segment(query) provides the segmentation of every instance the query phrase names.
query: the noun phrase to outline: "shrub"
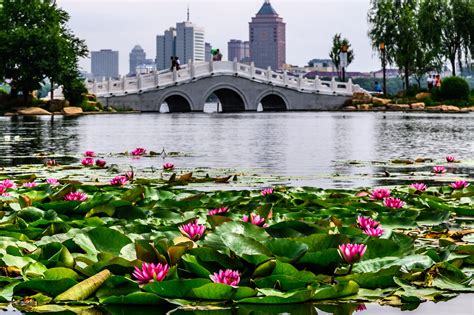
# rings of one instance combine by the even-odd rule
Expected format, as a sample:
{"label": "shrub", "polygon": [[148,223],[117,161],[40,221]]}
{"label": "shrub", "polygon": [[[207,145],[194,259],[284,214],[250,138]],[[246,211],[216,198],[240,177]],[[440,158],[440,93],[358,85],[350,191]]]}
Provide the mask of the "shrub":
{"label": "shrub", "polygon": [[448,77],[443,80],[441,86],[439,93],[439,97],[444,100],[469,100],[470,89],[469,85],[466,80],[460,77]]}
{"label": "shrub", "polygon": [[76,106],[81,105],[81,107],[83,102],[86,98],[84,94],[88,92],[83,80],[77,77],[76,77],[69,80],[68,81],[68,82],[63,85],[63,93],[65,97],[69,102],[71,106]]}

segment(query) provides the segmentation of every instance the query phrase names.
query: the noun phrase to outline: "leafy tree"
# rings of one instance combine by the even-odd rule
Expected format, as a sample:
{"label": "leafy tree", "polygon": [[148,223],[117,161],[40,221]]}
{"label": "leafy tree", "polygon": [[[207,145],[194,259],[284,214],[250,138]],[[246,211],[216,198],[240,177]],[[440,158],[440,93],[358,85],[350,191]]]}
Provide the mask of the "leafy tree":
{"label": "leafy tree", "polygon": [[347,68],[351,62],[352,62],[354,58],[354,54],[353,49],[350,49],[351,45],[348,39],[346,38],[342,38],[341,34],[334,34],[332,47],[329,53],[329,56],[332,61],[338,72],[339,77],[341,77],[341,67],[340,69],[341,62],[340,57],[341,49],[344,45],[347,49]]}
{"label": "leafy tree", "polygon": [[21,90],[25,104],[27,102],[30,92],[39,88],[41,82],[47,77],[60,84],[71,78],[71,74],[78,75],[78,69],[77,62],[79,58],[87,55],[87,49],[84,42],[76,37],[66,26],[69,16],[66,12],[57,6],[54,0],[30,0],[28,1],[6,1],[0,8],[0,54],[0,77],[12,79],[12,87],[14,96]]}
{"label": "leafy tree", "polygon": [[437,52],[441,58],[446,59],[450,62],[453,74],[456,75],[456,58],[462,72],[462,65],[463,55],[467,61],[471,52],[474,39],[474,4],[472,0],[423,0],[420,5],[420,32],[423,36],[424,41],[428,43],[429,49]]}
{"label": "leafy tree", "polygon": [[405,83],[405,88],[408,88],[410,75],[414,72],[415,68],[414,56],[419,48],[419,44],[416,39],[418,32],[418,26],[416,12],[418,0],[371,0],[371,7],[368,13],[369,30],[368,35],[371,40],[373,49],[378,53],[380,58],[383,58],[382,54],[378,47],[381,42],[385,42],[385,55],[386,61],[390,64],[396,64],[402,71]]}

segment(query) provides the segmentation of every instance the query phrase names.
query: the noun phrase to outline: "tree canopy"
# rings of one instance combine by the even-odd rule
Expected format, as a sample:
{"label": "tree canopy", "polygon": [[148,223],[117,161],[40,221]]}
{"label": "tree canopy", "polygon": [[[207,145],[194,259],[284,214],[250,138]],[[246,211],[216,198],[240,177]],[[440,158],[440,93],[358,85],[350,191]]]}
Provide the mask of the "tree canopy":
{"label": "tree canopy", "polygon": [[84,41],[76,37],[66,24],[69,19],[69,14],[57,6],[55,1],[49,0],[31,0],[27,1],[5,1],[0,8],[0,53],[0,78],[11,79],[11,83],[13,94],[21,91],[26,102],[30,92],[39,88],[41,82],[46,78],[61,85],[78,76],[78,59],[87,55],[88,51]]}
{"label": "tree canopy", "polygon": [[351,50],[351,45],[348,39],[346,38],[342,38],[342,36],[339,32],[339,34],[335,34],[333,38],[333,43],[331,49],[329,53],[329,56],[337,70],[339,75],[341,70],[340,65],[341,67],[341,62],[340,57],[341,49],[345,46],[347,50],[347,64],[346,68],[352,62],[354,58],[354,53],[352,48]]}

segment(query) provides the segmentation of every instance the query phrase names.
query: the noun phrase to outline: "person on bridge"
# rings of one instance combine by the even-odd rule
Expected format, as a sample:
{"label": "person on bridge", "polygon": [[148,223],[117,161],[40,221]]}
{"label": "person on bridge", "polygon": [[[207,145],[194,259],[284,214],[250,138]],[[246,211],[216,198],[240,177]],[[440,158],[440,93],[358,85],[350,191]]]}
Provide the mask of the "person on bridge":
{"label": "person on bridge", "polygon": [[380,93],[382,92],[382,88],[379,82],[377,81],[375,82],[375,86],[374,88],[375,92]]}
{"label": "person on bridge", "polygon": [[221,61],[223,56],[220,52],[219,48],[218,50],[217,48],[213,55],[213,61]]}
{"label": "person on bridge", "polygon": [[170,71],[174,71],[172,70],[177,67],[176,58],[177,57],[171,56],[171,66]]}
{"label": "person on bridge", "polygon": [[180,62],[179,57],[176,56],[175,59],[176,65],[176,69],[177,71],[180,70]]}

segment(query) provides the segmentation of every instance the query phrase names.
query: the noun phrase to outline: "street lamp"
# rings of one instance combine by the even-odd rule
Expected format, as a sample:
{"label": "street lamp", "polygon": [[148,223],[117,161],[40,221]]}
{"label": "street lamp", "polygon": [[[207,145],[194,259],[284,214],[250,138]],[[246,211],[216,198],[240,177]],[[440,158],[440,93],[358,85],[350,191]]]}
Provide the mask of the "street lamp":
{"label": "street lamp", "polygon": [[379,44],[379,48],[381,52],[382,58],[383,77],[383,94],[386,95],[387,95],[386,86],[386,55],[385,57],[386,52],[385,48],[385,44],[384,42],[380,42]]}
{"label": "street lamp", "polygon": [[340,49],[340,62],[342,69],[342,82],[345,82],[345,67],[347,67],[347,56],[348,46],[344,44],[343,44]]}

